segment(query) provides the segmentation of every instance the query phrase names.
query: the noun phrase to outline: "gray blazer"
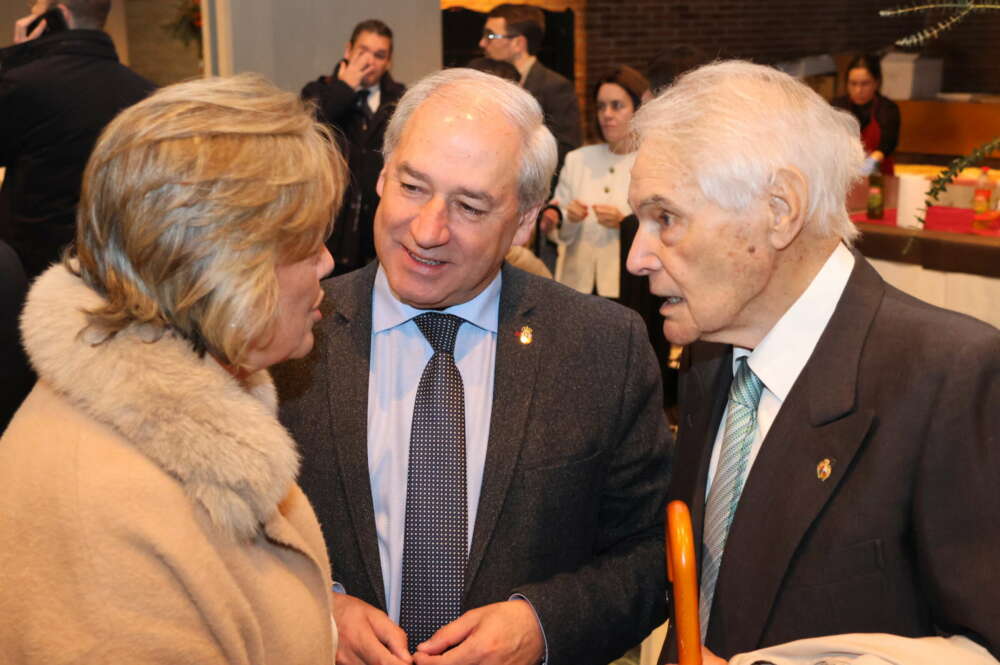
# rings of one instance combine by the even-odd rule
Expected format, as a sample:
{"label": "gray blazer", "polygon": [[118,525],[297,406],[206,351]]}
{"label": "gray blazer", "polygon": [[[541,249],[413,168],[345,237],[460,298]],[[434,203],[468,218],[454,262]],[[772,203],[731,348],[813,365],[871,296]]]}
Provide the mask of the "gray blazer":
{"label": "gray blazer", "polygon": [[[662,519],[669,469],[668,435],[662,408],[660,377],[643,323],[633,312],[601,298],[581,295],[556,283],[504,265],[501,291],[493,409],[483,483],[466,575],[463,611],[506,599],[519,592],[531,601],[545,630],[550,663],[604,664],[639,641],[664,618],[665,582]],[[349,593],[385,610],[385,603],[367,459],[367,412],[372,290],[377,264],[325,282],[324,318],[315,331],[316,348],[308,359],[285,364],[274,372],[282,402],[281,416],[302,448],[303,462],[300,483],[312,501],[324,530],[336,581],[343,583]],[[520,344],[517,333],[524,325],[533,328],[532,344]]]}
{"label": "gray blazer", "polygon": [[[943,632],[966,634],[1000,656],[1000,518],[1000,331],[980,321],[928,305],[887,285],[865,259],[856,253],[856,265],[832,318],[769,431],[749,475],[730,532],[720,571],[706,644],[721,657],[799,639],[839,633],[882,632],[915,637]],[[731,382],[731,346],[697,343],[687,349],[681,379],[681,425],[671,497],[690,502],[696,543],[701,544],[708,462]],[[832,473],[823,481],[816,467],[829,459]],[[661,661],[669,663],[674,646],[669,639]]]}

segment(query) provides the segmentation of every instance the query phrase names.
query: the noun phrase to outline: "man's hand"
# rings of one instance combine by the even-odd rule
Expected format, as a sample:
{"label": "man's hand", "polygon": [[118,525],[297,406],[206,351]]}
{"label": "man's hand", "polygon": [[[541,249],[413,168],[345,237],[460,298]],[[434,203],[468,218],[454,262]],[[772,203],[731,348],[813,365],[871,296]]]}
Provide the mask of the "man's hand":
{"label": "man's hand", "polygon": [[596,217],[599,224],[606,227],[615,229],[619,228],[621,223],[624,218],[624,214],[616,207],[612,205],[594,204],[593,209]]}
{"label": "man's hand", "polygon": [[701,650],[702,652],[702,665],[727,665],[727,661],[718,657],[714,654],[706,647],[702,646]]}
{"label": "man's hand", "polygon": [[[557,227],[561,217],[557,211],[549,207],[544,209],[540,218],[540,229],[543,234],[547,234]],[[552,201],[550,205],[558,205],[558,201]]]}
{"label": "man's hand", "polygon": [[567,207],[567,216],[570,222],[580,222],[588,215],[588,209],[586,205],[578,200],[574,199]]}
{"label": "man's hand", "polygon": [[24,17],[16,21],[14,27],[14,33],[13,40],[14,44],[18,44],[38,38],[43,32],[47,25],[47,21],[43,20],[32,30],[30,34],[27,31],[27,26],[39,16],[36,14],[32,14]]}
{"label": "man's hand", "polygon": [[519,599],[496,603],[469,611],[437,631],[430,639],[418,646],[414,659],[415,665],[536,665],[544,658],[544,642],[540,626],[533,610],[527,601]]}
{"label": "man's hand", "polygon": [[373,68],[373,56],[368,53],[359,53],[352,60],[348,61],[344,60],[339,63],[337,74],[338,78],[354,90],[359,90],[364,78]]}
{"label": "man's hand", "polygon": [[333,615],[338,628],[339,640],[336,661],[337,665],[411,665],[412,658],[408,651],[407,638],[405,632],[390,619],[387,614],[359,599],[346,594],[334,594],[333,605]]}

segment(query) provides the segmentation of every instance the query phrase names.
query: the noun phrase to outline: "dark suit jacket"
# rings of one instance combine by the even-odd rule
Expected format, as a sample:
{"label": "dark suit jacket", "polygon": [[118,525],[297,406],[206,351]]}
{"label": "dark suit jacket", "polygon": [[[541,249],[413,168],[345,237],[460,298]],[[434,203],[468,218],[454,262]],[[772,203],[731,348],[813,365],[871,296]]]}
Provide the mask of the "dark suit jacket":
{"label": "dark suit jacket", "polygon": [[556,139],[558,152],[558,164],[561,169],[566,153],[582,145],[579,105],[573,83],[564,77],[543,65],[540,61],[535,61],[522,86],[536,98],[543,110],[545,123]]}
{"label": "dark suit jacket", "polygon": [[333,75],[321,77],[303,87],[301,97],[316,101],[318,119],[330,126],[337,138],[339,146],[348,163],[351,179],[329,240],[327,244],[336,263],[335,274],[341,274],[364,266],[375,258],[373,231],[374,216],[379,200],[376,190],[376,183],[383,166],[382,148],[387,125],[396,106],[406,87],[397,82],[387,73],[380,79],[380,106],[370,118],[359,109],[356,91],[336,77],[336,67]]}
{"label": "dark suit jacket", "polygon": [[[482,489],[466,575],[463,611],[506,599],[518,592],[530,599],[545,631],[551,664],[605,664],[639,641],[664,618],[663,511],[669,470],[668,441],[657,370],[644,326],[633,312],[597,297],[580,295],[554,282],[505,265],[500,305],[493,408]],[[309,358],[274,368],[282,403],[281,416],[302,448],[303,464],[299,481],[312,501],[324,530],[335,576],[351,594],[385,610],[384,593],[367,460],[367,418],[372,288],[377,265],[325,282],[324,320],[316,327],[316,348]],[[520,344],[516,334],[524,325],[533,328],[533,343]]]}
{"label": "dark suit jacket", "polygon": [[[769,431],[749,475],[727,541],[706,642],[721,657],[802,638],[852,632],[882,632],[914,637],[942,632],[967,634],[1000,656],[1000,490],[1000,332],[981,321],[933,307],[888,286],[858,253],[856,266],[832,318]],[[697,342],[688,349],[681,381],[681,423],[671,497],[690,502],[696,543],[701,544],[707,471],[713,443],[732,379],[732,347]],[[833,473],[825,481],[818,478],[817,464],[830,459]]]}
{"label": "dark suit jacket", "polygon": [[73,29],[44,36],[3,50],[0,77],[0,166],[8,167],[0,195],[0,235],[17,251],[29,280],[42,272],[50,263],[57,261],[63,248],[75,235],[75,212],[80,193],[82,173],[99,134],[118,112],[142,99],[152,91],[155,86],[120,63],[110,36],[100,30]]}
{"label": "dark suit jacket", "polygon": [[22,345],[19,330],[19,319],[28,289],[28,283],[20,261],[12,248],[0,239],[0,365],[4,378],[0,382],[0,434],[4,431],[23,400],[30,391],[36,380],[35,374],[30,367]]}

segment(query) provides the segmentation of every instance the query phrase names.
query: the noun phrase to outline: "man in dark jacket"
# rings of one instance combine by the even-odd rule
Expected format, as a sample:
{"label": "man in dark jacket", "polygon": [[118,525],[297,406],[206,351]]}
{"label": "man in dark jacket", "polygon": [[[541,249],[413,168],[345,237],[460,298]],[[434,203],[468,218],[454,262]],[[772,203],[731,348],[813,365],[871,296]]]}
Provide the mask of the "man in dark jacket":
{"label": "man in dark jacket", "polygon": [[110,8],[110,0],[67,0],[57,6],[68,28],[39,36],[36,28],[26,40],[0,52],[0,164],[7,168],[0,196],[0,234],[19,254],[29,280],[58,259],[62,248],[74,238],[75,210],[79,197],[81,176],[93,146],[101,130],[119,111],[143,98],[155,87],[120,63],[110,37],[101,30]]}
{"label": "man in dark jacket", "polygon": [[355,26],[344,53],[331,75],[321,77],[307,84],[301,92],[303,98],[315,100],[318,108],[318,118],[333,128],[349,166],[352,178],[328,245],[336,263],[334,274],[342,274],[364,266],[375,257],[372,224],[379,197],[374,189],[383,165],[381,150],[386,127],[397,102],[405,90],[405,86],[393,80],[389,72],[393,46],[391,29],[379,19],[368,19]]}
{"label": "man in dark jacket", "polygon": [[558,160],[557,172],[561,167],[566,153],[580,146],[581,142],[580,112],[573,83],[561,75],[542,64],[536,56],[541,46],[545,30],[545,20],[543,12],[536,7],[509,3],[496,6],[488,14],[479,45],[488,57],[514,64],[521,76],[520,85],[536,98],[543,110],[545,123],[557,140]]}

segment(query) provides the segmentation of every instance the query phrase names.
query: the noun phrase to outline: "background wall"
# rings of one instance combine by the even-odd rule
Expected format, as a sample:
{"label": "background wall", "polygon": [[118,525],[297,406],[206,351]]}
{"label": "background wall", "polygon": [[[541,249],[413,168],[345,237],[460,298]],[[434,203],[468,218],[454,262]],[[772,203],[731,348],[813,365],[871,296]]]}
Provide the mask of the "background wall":
{"label": "background wall", "polygon": [[130,43],[130,67],[139,73],[161,86],[202,75],[201,53],[198,42],[193,40],[186,45],[178,38],[172,35],[167,26],[176,20],[178,12],[176,3],[163,0],[124,0],[125,6],[124,16]]}
{"label": "background wall", "polygon": [[343,0],[297,0],[293,2],[275,2],[271,0],[202,0],[214,14],[215,23],[209,27],[210,37],[217,38],[219,72],[223,74],[247,71],[257,71],[272,79],[279,87],[296,92],[308,81],[332,71],[334,65],[342,56],[344,47],[355,24],[367,18],[378,18],[386,22],[394,31],[393,77],[404,82],[410,82],[441,67],[441,20],[438,0],[411,0],[407,2],[392,0],[370,0],[360,3]]}

